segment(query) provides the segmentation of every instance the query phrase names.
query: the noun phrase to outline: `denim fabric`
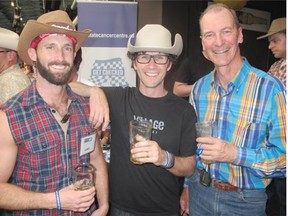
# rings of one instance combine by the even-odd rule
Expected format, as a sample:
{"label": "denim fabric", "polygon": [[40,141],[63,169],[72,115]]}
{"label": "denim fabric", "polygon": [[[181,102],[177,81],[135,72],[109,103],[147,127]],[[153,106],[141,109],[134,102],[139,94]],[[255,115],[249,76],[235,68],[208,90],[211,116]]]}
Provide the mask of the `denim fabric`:
{"label": "denim fabric", "polygon": [[[112,206],[110,209],[109,216],[141,216],[143,215],[135,214],[123,211]],[[174,214],[172,215],[166,215],[169,216],[179,216],[178,214]],[[152,215],[156,215],[158,214],[154,214],[150,213],[152,214],[146,214],[144,215],[149,215],[154,216]]]}
{"label": "denim fabric", "polygon": [[271,183],[266,189],[266,191],[268,198],[266,205],[266,212],[267,216],[273,216],[277,215],[282,216],[286,216],[286,178],[274,178]]}
{"label": "denim fabric", "polygon": [[135,215],[128,212],[123,211],[119,209],[112,207],[111,208],[109,214],[109,216],[133,216]]}
{"label": "denim fabric", "polygon": [[200,184],[199,181],[200,174],[196,172],[190,177],[189,194],[189,210],[190,216],[202,216],[206,215],[213,216],[236,216],[234,215],[245,216],[249,215],[258,216],[265,216],[265,208],[267,197],[265,190],[240,190],[236,192],[231,191],[225,191],[217,189],[213,187],[206,187]]}

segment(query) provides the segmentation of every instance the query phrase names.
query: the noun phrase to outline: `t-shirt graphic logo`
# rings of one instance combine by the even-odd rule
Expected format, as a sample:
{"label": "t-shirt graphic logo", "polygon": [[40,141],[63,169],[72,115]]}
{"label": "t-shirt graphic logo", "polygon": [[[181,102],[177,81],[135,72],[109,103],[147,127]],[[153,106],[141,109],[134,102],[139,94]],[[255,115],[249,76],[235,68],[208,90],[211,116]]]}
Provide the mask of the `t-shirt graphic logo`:
{"label": "t-shirt graphic logo", "polygon": [[111,58],[113,59],[101,60],[95,60],[91,73],[89,80],[90,81],[94,83],[98,86],[104,86],[106,83],[110,86],[116,87],[119,86],[126,87],[130,84],[125,80],[125,71],[121,58]]}

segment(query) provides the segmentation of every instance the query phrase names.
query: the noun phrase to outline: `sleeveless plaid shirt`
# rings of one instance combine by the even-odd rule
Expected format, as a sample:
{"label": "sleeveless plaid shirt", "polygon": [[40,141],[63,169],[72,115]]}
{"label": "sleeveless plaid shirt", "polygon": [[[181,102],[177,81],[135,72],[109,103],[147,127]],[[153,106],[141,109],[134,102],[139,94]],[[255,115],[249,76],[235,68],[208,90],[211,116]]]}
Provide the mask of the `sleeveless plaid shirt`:
{"label": "sleeveless plaid shirt", "polygon": [[[79,156],[80,150],[81,138],[95,132],[87,118],[89,115],[89,101],[85,98],[75,95],[68,86],[67,88],[68,98],[72,101],[68,109],[70,116],[66,137],[61,127],[53,115],[50,108],[36,90],[34,82],[28,88],[8,101],[4,106],[3,110],[7,115],[10,128],[13,137],[18,147],[18,152],[16,164],[10,182],[27,190],[43,192],[53,192],[61,189],[73,183],[73,174],[72,167],[80,162],[89,162],[89,155]],[[52,210],[42,210],[20,211],[7,212],[8,215],[69,215],[69,211],[58,211],[54,209]],[[89,211],[78,215],[89,215],[96,209],[94,204]]]}

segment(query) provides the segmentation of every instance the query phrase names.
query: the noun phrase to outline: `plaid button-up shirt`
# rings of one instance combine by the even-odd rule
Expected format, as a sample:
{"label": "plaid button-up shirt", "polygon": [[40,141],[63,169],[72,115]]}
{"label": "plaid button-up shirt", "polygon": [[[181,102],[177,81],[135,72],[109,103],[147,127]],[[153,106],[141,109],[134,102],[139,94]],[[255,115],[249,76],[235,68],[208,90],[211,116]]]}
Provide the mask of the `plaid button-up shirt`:
{"label": "plaid button-up shirt", "polygon": [[[286,90],[282,82],[266,73],[251,66],[245,58],[245,60],[242,67],[236,77],[229,83],[227,92],[216,82],[214,71],[197,81],[192,89],[190,100],[196,111],[198,117],[198,121],[206,121],[215,122],[218,127],[218,137],[232,145],[237,146],[237,158],[233,163],[217,162],[210,165],[210,174],[211,178],[226,182],[243,189],[264,189],[270,182],[272,177],[286,177]],[[197,155],[197,168],[202,170],[206,166]]]}
{"label": "plaid button-up shirt", "polygon": [[[3,109],[7,116],[12,135],[18,147],[18,152],[16,164],[10,182],[28,190],[43,192],[53,192],[69,185],[73,183],[73,166],[80,162],[89,162],[89,155],[79,156],[80,150],[81,138],[95,132],[89,122],[87,117],[89,113],[89,101],[82,97],[76,95],[67,87],[68,98],[72,101],[67,111],[70,115],[67,134],[63,131],[59,123],[54,117],[51,110],[37,91],[34,82],[30,86],[21,93],[15,96],[4,105]],[[69,215],[69,212],[61,211],[52,210],[16,211],[9,213],[12,215]],[[81,215],[90,215],[95,206],[92,206],[89,211]]]}
{"label": "plaid button-up shirt", "polygon": [[286,87],[286,59],[281,59],[277,61],[276,61],[270,68],[268,72],[269,73],[278,78],[283,82]]}

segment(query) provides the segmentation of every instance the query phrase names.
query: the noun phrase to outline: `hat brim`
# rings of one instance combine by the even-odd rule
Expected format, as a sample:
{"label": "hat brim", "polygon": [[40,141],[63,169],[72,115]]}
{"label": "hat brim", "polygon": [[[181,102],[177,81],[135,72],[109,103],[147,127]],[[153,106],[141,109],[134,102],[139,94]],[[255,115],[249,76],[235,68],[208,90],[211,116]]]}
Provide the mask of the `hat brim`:
{"label": "hat brim", "polygon": [[74,31],[68,30],[61,28],[56,28],[46,24],[38,22],[34,20],[29,20],[25,26],[25,27],[21,33],[19,40],[18,47],[18,53],[22,61],[29,65],[33,65],[33,63],[28,54],[28,50],[30,47],[31,43],[33,39],[41,34],[46,33],[54,33],[65,34],[70,35],[77,39],[77,42],[75,48],[75,52],[81,47],[83,43],[89,35],[91,32],[91,30],[87,29],[84,30],[80,32],[81,31]]}
{"label": "hat brim", "polygon": [[262,36],[256,38],[258,41],[258,39],[262,39],[268,37],[272,35],[280,32],[286,30],[286,28],[282,28],[284,29],[281,29],[277,31],[273,31],[269,32],[266,34]]}
{"label": "hat brim", "polygon": [[19,35],[16,33],[7,29],[3,28],[0,27],[0,47],[5,49],[17,51],[17,48],[19,40]]}
{"label": "hat brim", "polygon": [[175,40],[173,46],[169,47],[162,47],[152,46],[154,47],[146,46],[134,46],[131,44],[131,40],[134,35],[131,35],[128,41],[128,52],[133,53],[150,51],[153,52],[160,52],[168,54],[170,54],[178,56],[182,53],[183,45],[183,43],[182,38],[180,34],[176,34],[175,36]]}

